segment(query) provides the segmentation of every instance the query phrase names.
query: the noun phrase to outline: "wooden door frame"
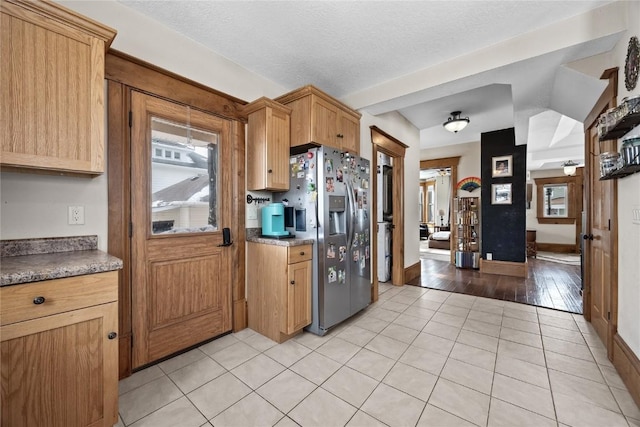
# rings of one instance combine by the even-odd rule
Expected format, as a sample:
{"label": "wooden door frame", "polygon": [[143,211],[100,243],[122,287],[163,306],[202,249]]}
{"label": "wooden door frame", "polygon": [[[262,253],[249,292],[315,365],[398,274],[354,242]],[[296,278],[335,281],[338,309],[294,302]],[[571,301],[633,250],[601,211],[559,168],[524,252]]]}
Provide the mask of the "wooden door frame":
{"label": "wooden door frame", "polygon": [[[371,221],[373,231],[371,240],[377,239],[377,154],[381,152],[393,158],[392,179],[393,209],[393,229],[398,231],[393,233],[392,254],[393,259],[391,279],[393,284],[397,286],[404,285],[405,270],[404,265],[404,156],[408,146],[380,129],[376,125],[370,126],[372,146],[372,161],[371,166],[372,176],[376,178],[372,180],[372,189],[371,204],[372,208]],[[378,249],[376,243],[371,251],[372,263],[372,302],[378,301],[378,289],[379,285],[377,275],[377,257]]]}
{"label": "wooden door frame", "polygon": [[420,161],[420,170],[426,169],[451,168],[451,184],[452,190],[449,196],[449,212],[451,216],[450,221],[451,232],[450,239],[450,263],[455,264],[455,249],[454,242],[456,242],[457,227],[452,227],[455,222],[455,218],[453,218],[454,206],[454,200],[457,195],[457,191],[456,187],[458,182],[457,175],[457,171],[461,156],[455,156],[451,157],[423,160]]}
{"label": "wooden door frame", "polygon": [[[591,179],[591,156],[587,154],[592,152],[590,135],[591,131],[597,124],[597,120],[601,113],[617,105],[618,75],[618,67],[605,70],[601,76],[602,80],[608,80],[608,85],[585,120],[585,150],[584,185],[584,198],[583,203],[584,209],[590,209],[592,196]],[[604,343],[607,349],[608,359],[613,360],[614,337],[617,333],[618,315],[618,240],[617,209],[617,185],[614,185],[614,193],[610,200],[612,223],[610,242],[611,264],[611,284],[609,292],[609,311],[611,315],[608,324],[608,331],[607,342]],[[589,250],[585,250],[583,257],[583,278],[584,282],[583,297],[583,315],[587,321],[591,321],[591,309],[592,301],[590,277],[592,264]],[[591,217],[587,211],[585,227],[587,234],[591,234]]]}
{"label": "wooden door frame", "polygon": [[132,302],[131,297],[131,243],[130,232],[131,210],[131,137],[129,124],[130,92],[134,89],[195,108],[231,120],[232,166],[232,216],[238,220],[231,227],[234,243],[233,247],[232,286],[232,319],[234,332],[246,328],[245,261],[245,243],[246,237],[245,210],[245,126],[247,119],[242,108],[248,103],[115,50],[108,50],[105,61],[105,77],[107,84],[108,143],[107,148],[108,212],[108,252],[123,260],[123,269],[119,271],[119,378],[131,375],[132,326],[131,321]]}

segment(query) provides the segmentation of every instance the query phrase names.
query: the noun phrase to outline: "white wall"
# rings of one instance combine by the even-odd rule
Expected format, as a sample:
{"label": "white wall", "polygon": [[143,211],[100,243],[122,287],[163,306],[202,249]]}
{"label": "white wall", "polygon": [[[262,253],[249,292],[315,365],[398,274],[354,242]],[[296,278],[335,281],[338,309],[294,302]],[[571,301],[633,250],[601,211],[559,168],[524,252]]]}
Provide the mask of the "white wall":
{"label": "white wall", "polygon": [[404,164],[404,185],[405,189],[404,200],[404,268],[419,262],[419,205],[418,201],[419,187],[419,132],[414,126],[398,113],[388,113],[377,117],[364,112],[361,119],[361,135],[360,156],[372,160],[372,147],[370,126],[374,125],[408,146],[405,153]]}
{"label": "white wall", "polygon": [[[93,178],[30,174],[26,173],[0,173],[1,206],[0,225],[0,239],[13,239],[91,235],[97,235],[99,249],[106,250],[107,244],[107,177],[103,175]],[[85,225],[67,225],[68,206],[85,206]]]}
{"label": "white wall", "polygon": [[[640,254],[640,224],[632,224],[632,209],[640,209],[640,172],[631,176],[617,180],[618,190],[618,328],[619,334],[634,352],[640,358],[640,265],[638,261]],[[613,57],[615,62],[610,65],[620,67],[618,95],[619,100],[625,97],[640,95],[640,84],[631,92],[626,90],[624,82],[624,64],[629,38],[633,36],[640,37],[640,2],[625,2],[628,32],[617,45]]]}
{"label": "white wall", "polygon": [[[576,232],[576,228],[575,224],[539,224],[537,218],[537,190],[534,179],[539,178],[560,177],[564,176],[563,170],[559,169],[554,169],[550,170],[531,171],[531,180],[526,182],[533,185],[531,208],[526,210],[526,226],[527,230],[536,230],[536,243],[567,244],[575,244]],[[577,212],[576,215],[581,215],[581,212]]]}

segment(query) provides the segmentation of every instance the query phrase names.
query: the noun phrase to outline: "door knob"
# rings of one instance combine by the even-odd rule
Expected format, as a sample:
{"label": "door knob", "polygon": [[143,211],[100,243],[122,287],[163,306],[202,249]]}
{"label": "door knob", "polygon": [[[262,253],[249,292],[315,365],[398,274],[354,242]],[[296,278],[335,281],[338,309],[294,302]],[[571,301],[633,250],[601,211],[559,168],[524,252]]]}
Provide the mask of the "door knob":
{"label": "door knob", "polygon": [[117,333],[115,332],[110,332],[107,337],[108,337],[109,340],[112,340],[116,338],[117,337]]}
{"label": "door knob", "polygon": [[43,304],[45,301],[45,297],[39,296],[34,298],[33,303],[37,305]]}
{"label": "door knob", "polygon": [[290,282],[291,285],[294,285],[295,283],[294,279],[293,281],[292,279]]}

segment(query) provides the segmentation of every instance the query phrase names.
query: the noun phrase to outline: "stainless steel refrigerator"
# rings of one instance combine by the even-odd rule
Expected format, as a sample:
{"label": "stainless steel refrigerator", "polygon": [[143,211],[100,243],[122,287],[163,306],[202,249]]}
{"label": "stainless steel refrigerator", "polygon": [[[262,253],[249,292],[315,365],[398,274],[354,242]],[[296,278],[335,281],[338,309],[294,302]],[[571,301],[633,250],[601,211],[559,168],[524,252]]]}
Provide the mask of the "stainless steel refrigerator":
{"label": "stainless steel refrigerator", "polygon": [[313,147],[306,152],[290,157],[289,169],[290,177],[290,188],[288,192],[274,194],[274,199],[285,204],[285,226],[298,238],[313,239],[312,323],[306,330],[322,336],[333,326],[347,319],[367,306],[371,297],[370,262],[371,247],[370,224],[370,165],[368,160],[342,152],[330,147]]}

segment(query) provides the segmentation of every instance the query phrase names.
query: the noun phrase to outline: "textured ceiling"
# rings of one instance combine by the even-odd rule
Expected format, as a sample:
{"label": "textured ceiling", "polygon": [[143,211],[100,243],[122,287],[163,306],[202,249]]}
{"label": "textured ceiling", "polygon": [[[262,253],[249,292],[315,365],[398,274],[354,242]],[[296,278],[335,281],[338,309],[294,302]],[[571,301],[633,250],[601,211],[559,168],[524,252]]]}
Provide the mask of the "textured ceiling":
{"label": "textured ceiling", "polygon": [[[604,5],[610,1],[252,1],[138,1],[120,0],[122,4],[154,19],[240,65],[289,89],[311,83],[336,97],[344,99],[355,93],[374,91],[377,86],[496,45]],[[481,132],[516,126],[518,143],[535,142],[539,157],[550,145],[550,141],[536,135],[530,117],[554,109],[558,125],[563,115],[582,121],[582,111],[576,111],[564,100],[574,94],[562,90],[578,77],[572,69],[561,72],[560,67],[570,61],[601,53],[613,47],[618,38],[610,37],[559,49],[555,52],[521,60],[425,89],[421,87],[402,96],[393,96],[356,107],[375,115],[396,110],[420,129],[422,148],[478,140]],[[470,127],[455,135],[446,133],[441,125],[453,110],[460,110],[471,119]],[[586,82],[573,92],[594,96],[600,86]],[[553,167],[551,162],[537,162],[538,167]],[[546,120],[545,129],[554,121]]]}

